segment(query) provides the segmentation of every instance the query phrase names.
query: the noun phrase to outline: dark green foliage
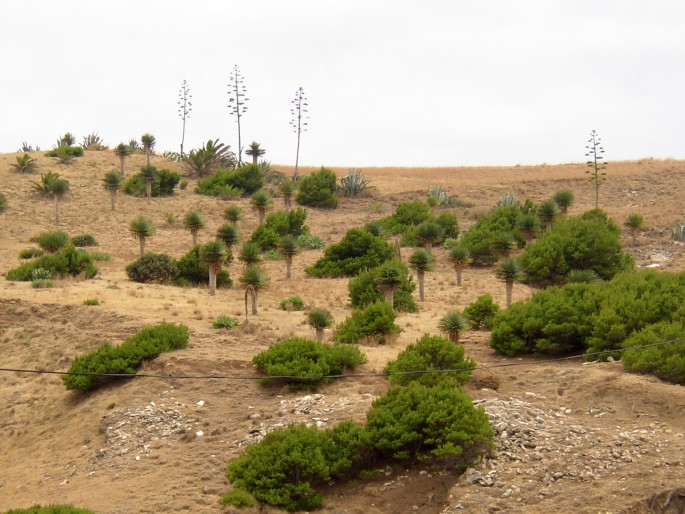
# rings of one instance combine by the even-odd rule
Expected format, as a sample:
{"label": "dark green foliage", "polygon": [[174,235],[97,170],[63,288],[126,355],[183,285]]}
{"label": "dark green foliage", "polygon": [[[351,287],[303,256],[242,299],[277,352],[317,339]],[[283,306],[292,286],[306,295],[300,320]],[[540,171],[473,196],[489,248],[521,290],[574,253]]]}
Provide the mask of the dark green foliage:
{"label": "dark green foliage", "polygon": [[384,221],[390,232],[397,233],[393,226],[405,227],[411,225],[416,226],[430,219],[432,215],[430,207],[424,202],[420,201],[413,201],[399,204],[396,208],[396,212]]}
{"label": "dark green foliage", "polygon": [[185,348],[188,342],[189,332],[187,326],[166,323],[161,324],[141,330],[118,346],[113,346],[109,343],[105,343],[94,351],[75,358],[68,371],[75,375],[63,375],[62,379],[68,390],[93,390],[113,378],[97,376],[91,374],[122,374],[133,375],[144,360],[151,360],[157,358],[161,353]]}
{"label": "dark green foliage", "polygon": [[522,212],[521,207],[517,204],[512,206],[496,207],[483,216],[462,235],[461,244],[469,250],[472,264],[487,266],[493,265],[502,256],[500,243],[504,233],[520,247],[525,244],[525,239],[517,230]]}
{"label": "dark green foliage", "polygon": [[74,246],[70,245],[52,254],[43,256],[35,260],[23,264],[16,268],[9,270],[6,274],[6,279],[13,281],[32,281],[32,271],[36,268],[42,268],[48,270],[52,277],[58,276],[63,277],[68,275],[75,276],[82,274],[87,278],[92,278],[97,274],[98,270],[94,265],[91,257],[85,251],[78,251]]}
{"label": "dark green foliage", "polygon": [[236,488],[231,491],[223,496],[220,500],[220,504],[224,506],[232,505],[239,508],[248,507],[252,507],[258,504],[256,500],[250,493],[241,489]]}
{"label": "dark green foliage", "polygon": [[474,329],[491,329],[492,327],[494,317],[500,309],[498,305],[494,303],[492,295],[488,293],[480,296],[472,303],[465,308],[463,312],[469,321],[469,325]]}
{"label": "dark green foliage", "polygon": [[388,267],[397,268],[400,276],[400,286],[394,291],[393,300],[393,306],[397,311],[408,312],[417,312],[417,307],[412,296],[416,286],[406,265],[397,261],[388,261],[380,266],[363,271],[349,281],[348,286],[348,291],[351,305],[356,308],[361,308],[369,304],[383,300],[384,296],[378,285],[378,279],[383,269]]}
{"label": "dark green foliage", "polygon": [[401,328],[395,324],[396,315],[392,307],[386,302],[382,301],[370,304],[363,308],[355,310],[348,318],[337,326],[335,332],[335,340],[340,343],[357,343],[365,341],[371,342],[384,343],[387,336],[401,332]]}
{"label": "dark green foliage", "polygon": [[320,170],[303,178],[300,182],[299,189],[296,198],[297,203],[311,207],[328,208],[336,208],[339,202],[339,198],[336,194],[337,189],[335,173],[329,169],[322,167]]}
{"label": "dark green foliage", "polygon": [[133,262],[126,266],[126,273],[129,279],[139,283],[156,282],[167,282],[171,281],[178,276],[179,270],[173,258],[165,254],[158,254],[148,252]]}
{"label": "dark green foliage", "polygon": [[373,186],[369,186],[370,181],[365,178],[361,169],[351,169],[346,176],[340,178],[340,185],[338,189],[343,196],[348,197],[354,197],[366,194],[368,189],[369,189]]}
{"label": "dark green foliage", "polygon": [[435,222],[442,227],[443,231],[443,238],[438,242],[444,242],[444,240],[448,238],[452,238],[456,239],[459,234],[459,229],[457,217],[454,213],[446,212],[441,214],[435,218]]}
{"label": "dark green foliage", "polygon": [[305,309],[305,305],[303,299],[299,296],[295,296],[282,300],[279,305],[281,310],[290,311],[301,311]]}
{"label": "dark green foliage", "polygon": [[95,514],[95,512],[87,509],[77,508],[70,505],[62,505],[54,504],[52,505],[47,505],[43,507],[39,505],[35,505],[31,507],[23,509],[11,509],[3,514]]}
{"label": "dark green foliage", "polygon": [[71,243],[76,247],[93,247],[99,245],[96,239],[90,234],[79,234],[71,238]]}
{"label": "dark green foliage", "polygon": [[198,149],[192,149],[188,155],[182,157],[183,163],[188,170],[199,177],[205,177],[213,173],[218,169],[223,168],[233,168],[236,162],[235,155],[230,151],[229,147],[219,142],[219,139],[213,140],[210,139]]}
{"label": "dark green foliage", "polygon": [[406,386],[396,386],[390,389],[387,394],[375,400],[367,415],[367,428],[374,448],[385,456],[407,461],[422,460],[439,463],[451,468],[464,469],[478,457],[492,449],[493,432],[484,409],[474,407],[468,395],[459,389],[454,381],[445,378],[432,388],[413,380]]}
{"label": "dark green foliage", "polygon": [[[330,379],[323,379],[327,375],[339,375],[346,369],[352,369],[366,362],[366,356],[359,351],[357,347],[350,345],[331,345],[304,338],[290,338],[273,345],[268,349],[254,356],[252,361],[260,371],[272,377],[279,377],[279,382],[285,382],[296,388],[302,386],[315,387],[322,382],[330,382]],[[262,384],[272,384],[275,380],[263,379]]]}
{"label": "dark green foliage", "polygon": [[212,322],[212,328],[219,329],[224,328],[229,329],[234,328],[240,325],[240,322],[236,319],[229,316],[224,315],[220,316]]}
{"label": "dark green foliage", "polygon": [[52,189],[52,184],[60,178],[60,174],[50,171],[49,170],[46,174],[41,174],[41,178],[39,182],[33,182],[34,188],[32,189],[42,196],[47,196],[51,195]]}
{"label": "dark green foliage", "polygon": [[7,206],[7,202],[5,197],[1,192],[0,194],[0,213],[4,212],[6,210]]}
{"label": "dark green foliage", "polygon": [[[151,192],[151,197],[170,196],[174,195],[174,190],[180,181],[181,175],[177,172],[166,169],[157,170],[150,166],[155,172],[152,176],[153,178]],[[142,171],[126,180],[123,186],[124,193],[130,195],[138,197],[146,197],[146,185],[145,166]]]}
{"label": "dark green foliage", "polygon": [[[627,349],[622,356],[623,363],[626,370],[633,372],[650,374],[670,382],[685,385],[685,328],[684,319],[677,321],[656,323],[634,333],[623,342],[623,348]],[[678,341],[671,344],[666,344],[647,348],[629,349],[634,347],[654,344],[668,341]]]}
{"label": "dark green foliage", "polygon": [[[403,351],[398,354],[397,358],[386,365],[385,371],[389,376],[389,380],[395,384],[406,385],[414,381],[429,386],[435,385],[447,378],[453,380],[458,384],[464,384],[469,378],[472,370],[475,366],[475,362],[464,357],[464,347],[442,337],[426,334],[415,343],[408,345]],[[441,373],[400,374],[413,371],[449,370],[464,370],[459,372]]]}
{"label": "dark green foliage", "polygon": [[250,196],[264,186],[264,178],[262,168],[258,165],[246,164],[234,170],[221,170],[213,175],[198,181],[197,190],[198,193],[211,196],[224,196],[231,197],[235,195],[231,191],[238,190],[240,195],[245,196]]}
{"label": "dark green foliage", "polygon": [[323,257],[305,270],[309,275],[320,278],[331,277],[354,276],[364,269],[373,268],[395,257],[395,251],[393,247],[383,240],[362,229],[355,228],[350,230],[339,243],[329,246],[326,250]]}
{"label": "dark green foliage", "polygon": [[37,165],[37,161],[31,157],[28,153],[25,153],[21,156],[16,156],[16,163],[10,163],[10,165],[16,172],[21,173],[31,173],[36,169]]}
{"label": "dark green foliage", "polygon": [[58,158],[61,163],[67,163],[76,157],[82,157],[84,154],[84,149],[79,146],[60,146],[44,154],[48,157]]}
{"label": "dark green foliage", "polygon": [[20,259],[30,259],[43,256],[45,252],[43,250],[36,248],[27,248],[20,251],[19,256]]}
{"label": "dark green foliage", "polygon": [[[208,283],[209,273],[209,268],[200,258],[201,245],[197,245],[191,250],[175,262],[178,269],[178,274],[174,279],[175,284],[184,286],[189,285],[198,285],[203,286]],[[230,288],[232,285],[232,281],[227,270],[222,270],[217,273],[217,288],[223,287]]]}
{"label": "dark green foliage", "polygon": [[250,240],[258,245],[262,251],[276,249],[282,237],[286,235],[291,235],[297,237],[304,234],[308,234],[309,230],[305,223],[307,216],[307,209],[297,208],[286,211],[280,211],[267,215],[265,222],[256,229],[253,233]]}
{"label": "dark green foliage", "polygon": [[36,242],[45,252],[54,253],[59,250],[66,247],[69,243],[69,236],[63,231],[51,231],[49,232],[45,232],[31,238],[31,242]]}
{"label": "dark green foliage", "polygon": [[542,286],[565,283],[571,270],[593,270],[601,279],[609,279],[617,273],[632,268],[632,259],[622,251],[620,240],[620,228],[608,218],[604,212],[596,208],[580,216],[559,220],[552,231],[543,235],[534,244],[527,246],[520,259],[525,275],[525,282]]}

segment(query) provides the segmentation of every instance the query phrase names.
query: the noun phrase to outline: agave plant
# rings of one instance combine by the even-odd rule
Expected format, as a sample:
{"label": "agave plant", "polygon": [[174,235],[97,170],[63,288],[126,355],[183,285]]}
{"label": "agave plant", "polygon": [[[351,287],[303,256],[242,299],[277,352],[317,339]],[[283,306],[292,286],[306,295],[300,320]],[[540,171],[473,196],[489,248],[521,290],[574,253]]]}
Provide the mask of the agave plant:
{"label": "agave plant", "polygon": [[103,141],[96,131],[84,137],[83,138],[81,146],[86,150],[90,150],[99,151],[105,150],[107,148],[103,145]]}
{"label": "agave plant", "polygon": [[66,132],[65,134],[58,139],[57,139],[55,147],[62,147],[71,146],[75,145],[76,141],[75,135],[74,137],[70,132]]}
{"label": "agave plant", "polygon": [[439,184],[434,186],[430,186],[427,192],[428,202],[431,206],[454,208],[459,207],[461,204],[457,197],[449,196],[448,194]]}
{"label": "agave plant", "polygon": [[468,319],[462,314],[457,311],[449,311],[441,317],[438,323],[438,329],[449,337],[450,341],[457,343],[459,340],[460,334],[468,328]]}
{"label": "agave plant", "polygon": [[677,224],[673,227],[672,232],[672,237],[677,240],[680,241],[685,242],[685,224]]}
{"label": "agave plant", "polygon": [[184,157],[183,161],[187,169],[192,173],[200,177],[204,177],[209,175],[221,168],[235,168],[236,160],[235,154],[226,146],[217,139],[213,140],[209,139],[201,148],[191,150],[188,156]]}
{"label": "agave plant", "polygon": [[339,192],[344,196],[349,197],[355,197],[366,193],[370,187],[369,185],[370,181],[365,178],[361,169],[350,169],[346,176],[340,178],[340,185],[338,188]]}
{"label": "agave plant", "polygon": [[169,150],[162,152],[162,156],[167,159],[173,162],[181,162],[182,160],[180,153],[179,152],[167,151]]}
{"label": "agave plant", "polygon": [[36,145],[35,149],[25,141],[23,141],[21,146],[18,151],[19,152],[28,153],[26,152],[40,151],[40,147]]}
{"label": "agave plant", "polygon": [[520,203],[517,195],[512,192],[506,192],[501,199],[497,202],[496,207],[506,207],[518,205]]}

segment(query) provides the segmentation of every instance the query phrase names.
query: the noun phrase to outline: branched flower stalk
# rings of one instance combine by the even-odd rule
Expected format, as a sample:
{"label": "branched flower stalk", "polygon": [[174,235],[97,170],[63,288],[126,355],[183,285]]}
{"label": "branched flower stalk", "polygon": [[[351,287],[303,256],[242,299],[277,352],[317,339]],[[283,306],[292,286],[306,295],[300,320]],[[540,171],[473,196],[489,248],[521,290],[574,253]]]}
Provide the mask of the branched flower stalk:
{"label": "branched flower stalk", "polygon": [[299,153],[300,149],[301,133],[307,130],[308,124],[308,101],[305,95],[303,88],[299,87],[295,94],[295,98],[292,101],[291,115],[293,116],[290,122],[297,136],[297,144],[295,170],[294,169],[293,180],[299,180],[299,174],[298,170],[299,164]]}
{"label": "branched flower stalk", "polygon": [[192,104],[190,100],[192,97],[186,80],[183,80],[182,85],[179,91],[178,112],[179,116],[182,120],[182,138],[180,146],[180,155],[182,159],[184,155],[184,144],[186,128],[186,123],[192,110]]}
{"label": "branched flower stalk", "polygon": [[246,97],[246,88],[244,84],[244,79],[237,65],[235,65],[230,78],[229,87],[229,104],[228,106],[230,114],[236,116],[238,131],[238,166],[242,165],[242,153],[243,149],[241,141],[241,118],[247,109],[246,102],[250,99]]}

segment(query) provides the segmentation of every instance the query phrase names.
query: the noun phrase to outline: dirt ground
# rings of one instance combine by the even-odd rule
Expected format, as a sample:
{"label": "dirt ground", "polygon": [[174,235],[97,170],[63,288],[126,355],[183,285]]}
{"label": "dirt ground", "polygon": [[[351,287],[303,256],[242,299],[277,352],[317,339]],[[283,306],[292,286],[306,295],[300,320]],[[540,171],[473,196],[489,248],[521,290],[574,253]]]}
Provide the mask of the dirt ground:
{"label": "dirt ground", "polygon": [[[128,282],[123,268],[138,257],[138,243],[128,233],[128,223],[140,213],[152,218],[158,230],[146,249],[179,257],[191,249],[191,236],[179,223],[168,225],[164,216],[200,209],[209,222],[199,242],[210,240],[221,222],[226,202],[194,194],[194,180],[174,197],[148,200],[121,195],[114,213],[101,181],[105,172],[119,165],[112,152],[90,152],[70,165],[59,165],[37,152],[38,172],[24,176],[10,170],[15,154],[0,155],[0,190],[8,200],[8,210],[0,216],[0,274],[20,264],[19,251],[32,245],[30,236],[58,228],[72,235],[90,233],[113,259],[97,263],[101,273],[94,280],[58,280],[52,289],[33,289],[29,283],[9,282],[0,276],[0,368],[66,371],[75,355],[91,350],[104,341],[118,343],[141,328],[164,321],[188,324],[191,335],[188,349],[163,355],[143,368],[144,373],[214,378],[141,378],[111,385],[88,395],[66,391],[58,375],[0,372],[0,511],[42,503],[70,503],[103,514],[129,512],[232,512],[217,503],[230,486],[224,474],[226,464],[267,430],[300,420],[326,427],[348,418],[363,421],[370,403],[388,388],[387,380],[377,376],[348,378],[326,386],[311,395],[256,384],[251,356],[283,338],[311,335],[302,313],[279,310],[280,300],[298,294],[311,306],[328,308],[339,323],[349,314],[346,279],[309,279],[302,270],[321,256],[323,251],[306,251],[296,257],[291,280],[286,280],[283,261],[269,261],[264,265],[272,284],[259,298],[259,315],[243,328],[217,331],[210,325],[219,315],[244,316],[243,292],[238,288],[219,290],[214,298],[206,290]],[[681,512],[685,475],[685,389],[647,377],[624,373],[620,363],[540,362],[534,358],[506,359],[488,348],[488,333],[469,331],[462,338],[467,354],[481,366],[466,389],[486,409],[497,432],[498,451],[460,478],[431,469],[380,468],[377,477],[329,486],[324,513],[574,512],[605,513]],[[565,188],[575,192],[571,215],[593,207],[594,191],[582,164],[499,168],[380,168],[363,170],[375,188],[369,198],[344,200],[336,211],[309,210],[307,225],[329,244],[340,239],[348,229],[389,214],[400,201],[425,198],[427,187],[438,184],[473,207],[455,209],[462,229],[474,221],[474,213],[488,209],[507,191],[538,202]],[[670,239],[671,226],[683,222],[685,161],[646,159],[634,162],[610,163],[600,191],[600,204],[620,225],[629,213],[641,212],[647,224],[634,247],[627,233],[623,241],[640,266],[672,271],[685,270],[685,246]],[[426,298],[418,313],[397,316],[403,331],[391,344],[363,348],[370,360],[358,371],[370,375],[381,372],[385,363],[425,332],[437,333],[437,320],[447,309],[461,309],[488,291],[503,306],[506,291],[490,269],[467,269],[460,289],[441,249],[435,250],[439,265],[426,278]],[[32,183],[52,169],[72,183],[56,227],[53,202],[34,195]],[[237,200],[246,215],[239,227],[246,236],[258,225],[247,200]],[[513,301],[528,299],[534,290],[516,284]],[[127,159],[129,175],[145,163],[141,154]],[[178,165],[153,156],[154,166],[176,169]],[[84,306],[84,300],[98,298],[99,306]],[[290,174],[288,166],[274,167]],[[238,263],[229,268],[237,276]]]}

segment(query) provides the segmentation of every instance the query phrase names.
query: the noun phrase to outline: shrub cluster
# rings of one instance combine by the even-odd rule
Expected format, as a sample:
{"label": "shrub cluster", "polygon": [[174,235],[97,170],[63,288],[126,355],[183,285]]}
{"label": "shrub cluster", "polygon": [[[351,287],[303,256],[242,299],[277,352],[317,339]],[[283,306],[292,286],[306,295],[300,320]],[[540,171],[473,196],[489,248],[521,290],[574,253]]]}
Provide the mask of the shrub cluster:
{"label": "shrub cluster", "polygon": [[406,265],[397,261],[387,261],[379,266],[366,270],[362,271],[355,277],[351,279],[348,284],[348,292],[351,305],[356,308],[362,308],[372,303],[384,300],[384,295],[378,285],[378,280],[383,270],[389,267],[397,268],[398,272],[399,283],[393,295],[393,306],[395,310],[403,312],[417,312],[417,306],[412,296],[416,286]]}
{"label": "shrub cluster", "polygon": [[200,194],[229,198],[233,198],[239,196],[248,196],[253,194],[264,186],[264,174],[262,168],[258,165],[250,164],[246,164],[234,170],[220,170],[213,175],[198,181],[196,192]]}
{"label": "shrub cluster", "polygon": [[373,268],[395,257],[395,251],[392,246],[382,239],[363,229],[355,228],[348,231],[341,241],[328,247],[325,252],[323,257],[311,266],[305,269],[306,273],[317,278],[332,277],[355,276],[365,269]]}
{"label": "shrub cluster", "polygon": [[308,234],[309,230],[305,223],[307,216],[307,209],[297,208],[286,211],[280,211],[267,215],[265,222],[258,227],[252,234],[250,240],[258,245],[262,251],[266,251],[276,249],[281,238],[286,235],[290,235],[297,237]]}
{"label": "shrub cluster", "polygon": [[95,514],[94,511],[75,507],[71,505],[62,505],[55,504],[51,505],[47,505],[43,507],[39,505],[35,505],[29,508],[13,509],[5,512],[4,514]]}
{"label": "shrub cluster", "polygon": [[36,268],[41,268],[47,270],[52,277],[59,276],[63,277],[68,275],[77,276],[84,273],[85,278],[92,278],[97,274],[98,270],[94,265],[91,257],[87,252],[77,250],[72,244],[59,250],[52,254],[46,255],[25,263],[16,268],[9,270],[6,274],[7,280],[16,281],[29,281],[33,280],[32,273]]}
{"label": "shrub cluster", "polygon": [[[619,357],[618,350],[623,346],[636,346],[635,341],[652,338],[660,334],[667,334],[678,323],[685,321],[685,273],[674,274],[654,271],[624,272],[608,282],[569,284],[562,287],[554,286],[535,294],[530,301],[516,303],[505,311],[500,311],[494,319],[490,346],[499,352],[508,355],[527,353],[558,354],[573,352],[606,352],[602,357]],[[629,367],[644,357],[646,363],[657,354],[663,354],[665,361],[669,352],[678,350],[667,346],[651,352],[636,349],[627,360]],[[646,371],[657,367],[643,363],[639,368]],[[683,371],[675,369],[672,375],[677,376]]]}
{"label": "shrub cluster", "polygon": [[[154,177],[151,186],[151,197],[172,196],[175,188],[179,183],[181,179],[181,175],[177,172],[166,169],[157,170],[150,165],[151,171],[147,171]],[[127,179],[123,185],[123,192],[129,195],[139,197],[145,197],[146,193],[147,179],[143,170]]]}
{"label": "shrub cluster", "polygon": [[[185,255],[177,260],[168,255],[148,252],[126,266],[126,272],[129,279],[140,283],[155,282],[173,282],[177,285],[186,286],[204,285],[208,283],[209,275],[209,268],[200,258],[201,245],[197,245]],[[221,270],[217,275],[217,287],[230,287],[233,283],[227,270]]]}
{"label": "shrub cluster", "polygon": [[321,208],[337,208],[339,199],[336,193],[337,189],[336,176],[332,170],[322,167],[320,170],[305,177],[301,180],[296,198],[296,202],[302,205]]}
{"label": "shrub cluster", "polygon": [[282,300],[279,305],[281,310],[290,311],[301,311],[305,309],[305,304],[303,299],[299,296],[295,296]]}
{"label": "shrub cluster", "polygon": [[62,163],[67,162],[76,157],[81,157],[84,155],[84,151],[83,147],[79,146],[60,146],[49,151],[44,155],[48,157],[58,158]]}
{"label": "shrub cluster", "polygon": [[90,234],[79,234],[71,238],[71,243],[76,247],[91,247],[98,246],[97,240]]}
{"label": "shrub cluster", "polygon": [[40,248],[49,253],[53,253],[67,246],[70,241],[69,236],[63,231],[51,231],[45,232],[31,238],[30,241],[38,244]]}
{"label": "shrub cluster", "polygon": [[396,318],[395,312],[390,304],[384,301],[379,301],[368,305],[360,309],[354,310],[350,316],[336,327],[335,334],[335,339],[338,343],[353,344],[363,342],[369,342],[384,343],[387,336],[401,332],[401,328],[394,323]]}
{"label": "shrub cluster", "polygon": [[421,236],[421,229],[430,227],[435,237],[431,239],[434,244],[441,244],[448,238],[456,238],[459,233],[458,220],[453,213],[443,213],[438,216],[434,216],[428,204],[422,201],[403,202],[397,206],[394,214],[378,221],[383,230],[390,234],[401,234],[400,242],[401,246],[419,246],[423,244]]}
{"label": "shrub cluster", "polygon": [[76,374],[61,376],[67,390],[92,390],[107,382],[111,377],[98,376],[98,374],[121,374],[134,375],[143,361],[157,358],[161,353],[186,348],[189,337],[189,332],[187,326],[163,323],[156,326],[145,328],[126,340],[118,346],[113,346],[109,343],[105,343],[91,353],[76,357],[68,371]]}
{"label": "shrub cluster", "polygon": [[463,235],[461,239],[462,245],[469,251],[473,265],[490,266],[494,264],[516,246],[521,247],[525,245],[526,239],[518,229],[521,219],[526,212],[517,204],[512,205],[496,207],[478,219]]}
{"label": "shrub cluster", "polygon": [[[273,345],[268,349],[254,356],[252,361],[260,371],[272,377],[278,377],[279,381],[288,383],[292,388],[309,387],[313,388],[323,382],[330,382],[330,379],[322,378],[328,375],[339,375],[346,369],[352,369],[366,362],[366,357],[356,346],[337,344],[331,345],[304,338],[292,338],[284,340]],[[275,381],[271,379],[264,379],[260,382],[266,385]]]}
{"label": "shrub cluster", "polygon": [[[292,511],[321,507],[324,499],[320,487],[332,480],[348,480],[382,462],[397,460],[405,466],[421,461],[460,471],[492,448],[493,432],[483,409],[475,407],[468,396],[460,390],[459,383],[467,378],[468,371],[458,375],[426,374],[436,378],[432,386],[413,379],[406,385],[394,385],[385,396],[376,399],[367,414],[367,422],[364,426],[348,420],[331,429],[321,430],[301,424],[271,432],[260,442],[247,448],[243,455],[228,465],[227,474],[235,489],[222,499],[225,504],[248,505],[254,500]],[[434,369],[442,365],[466,368],[473,364],[463,358],[463,349],[444,339],[426,336],[398,357],[397,366],[403,369],[404,365],[429,366]],[[291,357],[299,359],[299,352]]]}
{"label": "shrub cluster", "polygon": [[488,293],[478,297],[475,301],[466,307],[463,312],[464,315],[468,320],[470,327],[477,330],[480,329],[491,329],[495,315],[496,315],[500,308],[494,301],[492,295]]}

